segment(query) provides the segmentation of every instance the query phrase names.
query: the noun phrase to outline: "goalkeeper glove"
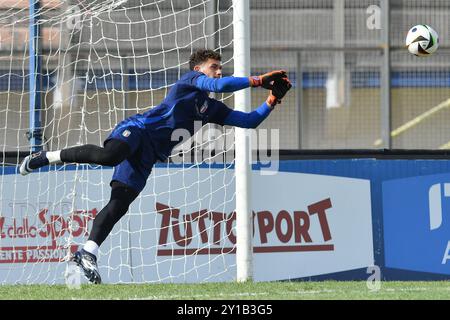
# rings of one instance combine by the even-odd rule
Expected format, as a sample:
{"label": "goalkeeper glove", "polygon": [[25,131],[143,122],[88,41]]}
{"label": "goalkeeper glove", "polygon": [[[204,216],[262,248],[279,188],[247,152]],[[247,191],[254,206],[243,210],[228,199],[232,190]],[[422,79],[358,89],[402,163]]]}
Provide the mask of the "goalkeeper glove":
{"label": "goalkeeper glove", "polygon": [[262,75],[249,77],[250,85],[252,87],[258,87],[260,86],[266,89],[272,90],[273,86],[273,82],[278,79],[287,78],[286,71],[284,70],[276,70]]}
{"label": "goalkeeper glove", "polygon": [[280,104],[282,99],[291,88],[293,86],[287,77],[286,78],[282,78],[275,80],[273,84],[273,88],[270,92],[268,97],[266,101],[267,104],[273,108],[276,104]]}

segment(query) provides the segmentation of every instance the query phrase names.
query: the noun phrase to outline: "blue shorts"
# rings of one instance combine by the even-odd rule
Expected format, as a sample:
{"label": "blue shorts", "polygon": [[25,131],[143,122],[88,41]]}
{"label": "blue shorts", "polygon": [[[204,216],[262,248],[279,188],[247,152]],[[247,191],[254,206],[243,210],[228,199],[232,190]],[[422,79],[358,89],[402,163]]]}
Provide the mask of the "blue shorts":
{"label": "blue shorts", "polygon": [[131,150],[130,156],[114,168],[114,171],[112,181],[119,181],[125,184],[139,192],[141,192],[145,186],[147,179],[150,174],[154,164],[156,163],[157,159],[152,145],[145,133],[143,128],[141,128],[133,122],[127,119],[125,119],[117,125],[105,141],[104,146],[110,139],[115,139],[126,142],[129,146]]}

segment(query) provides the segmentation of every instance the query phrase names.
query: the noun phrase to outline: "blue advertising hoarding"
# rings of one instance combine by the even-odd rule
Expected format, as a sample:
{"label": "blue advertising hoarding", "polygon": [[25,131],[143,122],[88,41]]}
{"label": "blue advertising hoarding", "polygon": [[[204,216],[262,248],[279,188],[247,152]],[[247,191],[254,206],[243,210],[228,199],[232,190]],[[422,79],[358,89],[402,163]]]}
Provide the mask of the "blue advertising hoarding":
{"label": "blue advertising hoarding", "polygon": [[[446,187],[446,183],[450,183],[450,160],[415,160],[377,159],[341,159],[297,160],[281,161],[279,170],[286,172],[298,172],[366,179],[370,179],[371,189],[373,236],[375,265],[380,267],[382,280],[442,280],[450,278],[450,260],[442,264],[450,238],[450,197],[446,197],[447,192],[450,196],[450,186]],[[438,229],[430,230],[429,203],[430,187],[439,183],[442,202],[442,222]],[[311,277],[304,280],[325,280],[329,279],[344,280],[364,280],[368,278],[368,270],[362,269],[347,272]]]}
{"label": "blue advertising hoarding", "polygon": [[[366,179],[370,181],[372,219],[373,251],[375,265],[380,267],[382,280],[439,280],[450,279],[450,249],[447,244],[450,239],[450,173],[450,160],[408,160],[367,158],[353,159],[333,159],[284,160],[279,162],[279,171],[314,174],[361,179]],[[301,280],[323,280],[327,279],[346,280],[366,280],[368,276],[368,269],[355,270],[304,278]],[[13,174],[17,172],[17,167],[1,167],[1,174]],[[259,170],[259,166],[255,164],[253,170]],[[156,164],[163,167],[167,164]]]}
{"label": "blue advertising hoarding", "polygon": [[420,176],[402,179],[398,179],[382,182],[385,255],[385,266],[394,268],[445,274],[450,275],[450,257],[448,253],[447,245],[450,239],[450,174]]}

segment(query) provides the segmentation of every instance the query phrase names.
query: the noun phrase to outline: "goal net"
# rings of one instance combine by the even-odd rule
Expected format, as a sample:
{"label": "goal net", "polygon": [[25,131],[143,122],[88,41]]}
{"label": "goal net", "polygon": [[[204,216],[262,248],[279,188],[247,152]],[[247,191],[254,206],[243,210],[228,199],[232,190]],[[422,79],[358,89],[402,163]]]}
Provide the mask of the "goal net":
{"label": "goal net", "polygon": [[[233,73],[233,1],[203,0],[117,0],[75,1],[43,0],[32,17],[28,1],[5,0],[0,5],[0,136],[3,154],[0,181],[0,284],[64,283],[68,256],[86,241],[94,218],[109,200],[112,168],[89,165],[54,165],[25,176],[17,175],[17,167],[25,155],[30,154],[33,140],[42,138],[35,148],[52,151],[87,143],[101,145],[117,123],[129,116],[146,111],[160,103],[176,80],[189,69],[188,58],[193,51],[200,48],[211,48],[221,53],[225,76]],[[234,171],[233,132],[221,127],[205,126],[171,156],[168,163],[159,163],[155,166],[144,190],[131,206],[128,212],[118,223],[100,248],[99,269],[105,283],[228,281],[236,278],[235,185]],[[34,74],[29,62],[36,57],[28,45],[33,18],[40,29],[39,59],[36,94],[29,87]],[[233,94],[216,95],[216,98],[233,107]]]}

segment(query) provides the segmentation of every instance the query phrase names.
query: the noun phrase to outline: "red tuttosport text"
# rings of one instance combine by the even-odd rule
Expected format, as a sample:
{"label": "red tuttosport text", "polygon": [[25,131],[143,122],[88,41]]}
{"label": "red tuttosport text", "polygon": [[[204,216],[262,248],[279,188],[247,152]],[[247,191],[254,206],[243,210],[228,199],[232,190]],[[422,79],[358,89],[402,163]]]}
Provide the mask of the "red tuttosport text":
{"label": "red tuttosport text", "polygon": [[[334,251],[334,246],[330,243],[332,236],[327,216],[332,206],[331,198],[327,198],[307,206],[307,210],[297,210],[291,211],[282,209],[275,212],[264,210],[253,212],[253,237],[258,236],[262,246],[254,247],[254,253],[273,252],[306,251]],[[236,245],[236,236],[233,229],[236,218],[236,212],[228,213],[209,211],[205,209],[187,214],[182,215],[179,209],[160,203],[156,203],[157,212],[162,215],[159,239],[159,246],[158,255],[210,254],[235,253],[235,247],[226,248],[224,243],[227,239],[232,245]],[[313,223],[318,223],[321,231],[321,238],[314,239],[311,234],[311,227]],[[200,248],[191,248],[192,241],[196,236],[200,237],[201,243],[207,245]],[[164,249],[169,243],[169,239],[173,239],[179,249]],[[276,238],[280,245],[271,245],[268,237]],[[198,235],[193,235],[193,230],[198,230]],[[222,236],[225,231],[226,239]],[[259,234],[254,235],[257,229]],[[256,223],[259,228],[254,228]],[[207,229],[207,224],[212,227]]]}

